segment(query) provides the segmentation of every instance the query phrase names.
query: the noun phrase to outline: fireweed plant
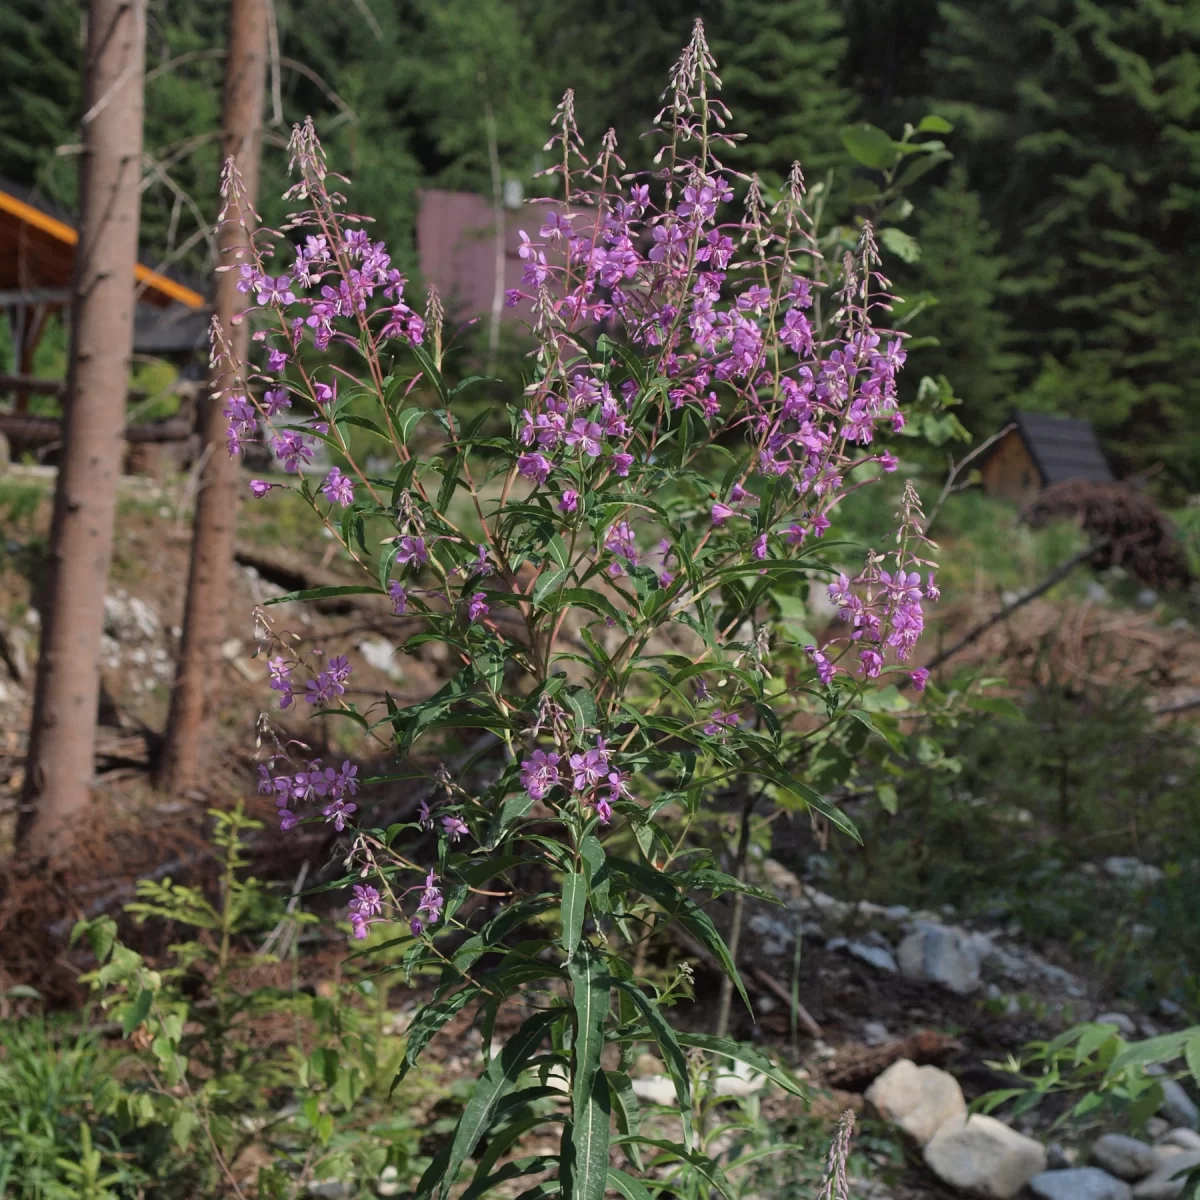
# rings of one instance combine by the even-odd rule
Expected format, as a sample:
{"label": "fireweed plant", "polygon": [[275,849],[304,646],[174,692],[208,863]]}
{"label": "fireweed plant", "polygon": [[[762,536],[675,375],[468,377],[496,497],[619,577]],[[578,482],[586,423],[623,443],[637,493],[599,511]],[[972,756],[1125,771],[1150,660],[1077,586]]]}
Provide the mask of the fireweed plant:
{"label": "fireweed plant", "polygon": [[[449,387],[442,373],[442,315],[436,297],[418,314],[383,244],[346,211],[310,122],[292,133],[295,212],[282,232],[258,231],[238,269],[266,351],[267,371],[226,361],[230,451],[262,431],[300,492],[369,578],[337,592],[378,593],[424,628],[406,643],[443,642],[457,673],[427,701],[361,710],[347,699],[347,658],[316,659],[263,624],[278,704],[343,716],[407,761],[418,739],[462,730],[472,745],[454,773],[440,767],[411,820],[376,829],[362,819],[355,766],[325,764],[260,724],[261,790],[276,797],[282,830],[321,819],[344,831],[350,931],[366,956],[405,945],[403,971],[441,973],[434,998],[411,1021],[402,1076],[441,1027],[469,1007],[483,1033],[484,1069],[456,1128],[416,1192],[444,1197],[481,1144],[470,1197],[522,1175],[538,1177],[531,1195],[649,1195],[636,1176],[669,1158],[727,1192],[720,1166],[694,1148],[692,1050],[745,1061],[793,1092],[798,1084],[759,1053],[727,1039],[674,1030],[665,1011],[691,985],[687,969],[658,989],[634,970],[651,929],[677,921],[719,961],[746,998],[728,949],[695,895],[750,890],[687,840],[688,823],[714,794],[746,780],[853,833],[842,813],[799,778],[808,738],[859,707],[865,689],[887,675],[924,686],[925,672],[905,666],[922,629],[922,601],[937,598],[914,489],[906,489],[889,553],[870,552],[856,577],[831,568],[830,513],[846,495],[898,466],[876,439],[903,426],[895,380],[905,358],[901,337],[876,328],[890,303],[870,225],[836,263],[822,256],[798,165],[775,199],[720,161],[733,139],[700,23],[673,72],[654,130],[662,141],[651,171],[628,174],[611,133],[590,159],[576,130],[570,92],[558,108],[550,143],[563,199],[545,203],[520,240],[525,277],[508,302],[531,304],[536,351],[500,434],[493,407],[464,422],[460,397],[475,379]],[[774,626],[771,587],[829,581],[845,630],[828,643],[789,647]],[[644,1135],[628,1072],[639,1043],[654,1042],[675,1084],[682,1121],[680,1142]],[[349,427],[367,430],[395,457],[394,473],[370,473],[350,454]],[[542,1123],[562,1126],[558,1155],[520,1156],[519,1140]],[[302,471],[322,441],[339,461],[318,484]],[[250,210],[232,167],[225,173],[226,220]],[[422,420],[441,429],[434,453],[416,453],[412,434]],[[409,848],[433,835],[436,865],[416,866]],[[286,240],[295,259],[280,274],[272,265]],[[422,771],[363,782],[394,785],[423,775]],[[286,485],[253,480],[256,497]],[[609,1166],[615,1144],[628,1171]],[[317,600],[331,588],[285,596]],[[509,1036],[493,1050],[497,1021]]]}

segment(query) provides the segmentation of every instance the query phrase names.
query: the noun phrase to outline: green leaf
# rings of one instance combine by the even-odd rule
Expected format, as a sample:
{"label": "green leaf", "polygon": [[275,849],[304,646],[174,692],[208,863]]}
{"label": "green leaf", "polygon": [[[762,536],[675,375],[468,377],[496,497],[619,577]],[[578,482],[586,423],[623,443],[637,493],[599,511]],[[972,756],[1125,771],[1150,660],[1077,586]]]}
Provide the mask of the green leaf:
{"label": "green leaf", "polygon": [[1191,1031],[1183,1031],[1160,1036],[1129,1045],[1113,1061],[1110,1068],[1110,1076],[1130,1067],[1137,1067],[1168,1062],[1181,1056],[1184,1052],[1185,1045],[1190,1039]]}
{"label": "green leaf", "polygon": [[316,600],[338,596],[372,594],[378,595],[383,594],[379,588],[363,585],[338,585],[299,590],[264,601],[265,606],[300,601]]}
{"label": "green leaf", "polygon": [[531,1158],[523,1158],[509,1162],[495,1172],[483,1178],[475,1180],[461,1196],[459,1200],[475,1200],[486,1195],[500,1185],[512,1179],[546,1170],[558,1161],[557,1156],[536,1156]]}
{"label": "green leaf", "polygon": [[1200,1084],[1200,1032],[1193,1032],[1185,1046],[1185,1060],[1194,1080]]}
{"label": "green leaf", "polygon": [[122,1025],[123,1037],[128,1038],[138,1026],[142,1023],[149,1011],[153,1000],[153,992],[148,989],[142,989],[138,994],[136,999],[125,1014]]}
{"label": "green leaf", "polygon": [[491,1125],[501,1100],[514,1085],[553,1024],[563,1017],[563,1009],[553,1009],[535,1014],[526,1020],[497,1057],[493,1059],[475,1087],[458,1123],[444,1163],[436,1160],[423,1175],[416,1189],[415,1200],[431,1196],[436,1186],[440,1197],[447,1196],[462,1166]]}
{"label": "green leaf", "polygon": [[607,1173],[607,1186],[611,1189],[617,1191],[628,1200],[653,1200],[651,1193],[641,1182],[617,1168],[610,1168]]}
{"label": "green leaf", "polygon": [[427,415],[427,410],[423,408],[413,408],[402,411],[396,418],[396,423],[402,444],[407,446],[414,429],[423,417]]}
{"label": "green leaf", "polygon": [[631,999],[644,1018],[660,1049],[675,1089],[682,1120],[685,1146],[690,1149],[692,1141],[691,1102],[690,1080],[687,1061],[677,1037],[659,1009],[657,1002],[648,997],[633,982],[610,977],[606,980],[607,986],[618,988]]}
{"label": "green leaf", "polygon": [[569,960],[573,956],[581,938],[586,907],[587,883],[583,874],[569,873],[563,878],[562,905],[562,943]]}
{"label": "green leaf", "polygon": [[892,139],[882,130],[870,124],[864,123],[843,127],[840,133],[841,139],[849,154],[860,164],[875,170],[888,170],[897,162],[900,153]]}
{"label": "green leaf", "polygon": [[734,984],[748,1011],[753,1019],[754,1011],[735,963],[724,941],[712,920],[703,910],[689,902],[689,907],[677,917],[680,924],[702,942],[718,960],[726,974]]}
{"label": "green leaf", "polygon": [[381,427],[374,421],[369,418],[353,414],[348,414],[339,417],[338,424],[347,424],[366,429],[387,441],[391,443],[391,438],[388,432]]}
{"label": "green leaf", "polygon": [[934,114],[927,114],[919,123],[916,129],[917,133],[926,133],[947,134],[953,131],[954,126],[946,119]]}
{"label": "green leaf", "polygon": [[699,1048],[720,1056],[743,1062],[765,1077],[776,1083],[786,1091],[798,1097],[807,1098],[808,1094],[800,1082],[775,1065],[760,1052],[752,1047],[728,1039],[705,1034],[693,1034],[679,1033],[678,1038],[682,1046]]}
{"label": "green leaf", "polygon": [[480,986],[471,984],[446,998],[436,998],[417,1011],[407,1031],[404,1060],[391,1086],[392,1091],[400,1083],[417,1060],[425,1047],[440,1029],[481,992]]}
{"label": "green leaf", "polygon": [[193,1132],[199,1123],[199,1119],[195,1111],[191,1107],[181,1106],[177,1112],[171,1128],[172,1138],[178,1149],[182,1152],[187,1150]]}
{"label": "green leaf", "polygon": [[921,247],[915,238],[909,234],[895,227],[886,227],[881,230],[879,235],[882,245],[902,261],[909,264],[918,262],[921,257]]}
{"label": "green leaf", "polygon": [[[640,1132],[641,1120],[640,1102],[633,1089],[631,1080],[628,1075],[621,1071],[607,1071],[605,1074],[609,1084],[611,1101],[617,1115],[617,1124],[619,1132],[623,1135],[636,1135]],[[632,1150],[631,1157],[636,1168],[642,1170],[640,1155],[631,1143]]]}
{"label": "green leaf", "polygon": [[571,573],[569,569],[565,567],[542,573],[533,589],[532,596],[535,605],[540,605],[547,595],[566,581]]}

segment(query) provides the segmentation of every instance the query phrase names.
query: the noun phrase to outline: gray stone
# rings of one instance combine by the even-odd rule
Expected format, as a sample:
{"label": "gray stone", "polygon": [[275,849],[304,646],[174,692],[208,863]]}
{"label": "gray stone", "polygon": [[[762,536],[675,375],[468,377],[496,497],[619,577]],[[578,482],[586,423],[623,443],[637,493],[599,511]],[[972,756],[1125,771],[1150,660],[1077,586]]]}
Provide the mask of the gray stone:
{"label": "gray stone", "polygon": [[851,955],[865,962],[879,970],[895,975],[898,971],[898,966],[891,952],[886,949],[860,941],[853,941],[848,943],[846,948]]}
{"label": "gray stone", "polygon": [[946,1183],[962,1191],[991,1200],[1010,1200],[1034,1177],[1046,1170],[1046,1152],[1040,1143],[1014,1131],[995,1118],[977,1114],[969,1117],[957,1116],[944,1123],[924,1148],[924,1160],[931,1170]]}
{"label": "gray stone", "polygon": [[906,978],[927,980],[941,984],[958,994],[968,994],[978,989],[981,983],[980,966],[991,943],[981,935],[972,935],[959,928],[927,922],[918,922],[914,931],[901,942],[898,953],[900,971]]}
{"label": "gray stone", "polygon": [[1137,1028],[1132,1018],[1126,1014],[1118,1012],[1107,1012],[1095,1017],[1095,1024],[1114,1024],[1121,1036],[1127,1039],[1134,1038],[1137,1034]]}
{"label": "gray stone", "polygon": [[1162,1159],[1153,1173],[1134,1186],[1133,1193],[1135,1200],[1171,1200],[1182,1193],[1188,1172],[1194,1167],[1200,1166],[1200,1151],[1182,1151]]}
{"label": "gray stone", "polygon": [[1189,1128],[1174,1128],[1160,1135],[1156,1141],[1156,1145],[1161,1147],[1170,1146],[1178,1147],[1185,1150],[1200,1150],[1200,1134]]}
{"label": "gray stone", "polygon": [[966,1116],[966,1103],[957,1080],[946,1072],[932,1066],[919,1067],[909,1059],[900,1059],[874,1080],[865,1094],[866,1099],[884,1120],[896,1126],[923,1147],[947,1121]]}
{"label": "gray stone", "polygon": [[1145,1129],[1146,1135],[1157,1140],[1167,1134],[1170,1128],[1170,1123],[1157,1115],[1148,1119],[1145,1123]]}
{"label": "gray stone", "polygon": [[1108,1133],[1099,1138],[1091,1147],[1091,1157],[1107,1171],[1123,1180],[1137,1180],[1151,1173],[1158,1164],[1158,1158],[1153,1147],[1137,1139],[1117,1133]]}
{"label": "gray stone", "polygon": [[861,1037],[865,1044],[869,1046],[877,1046],[885,1044],[892,1040],[892,1036],[884,1023],[877,1021],[868,1021],[863,1025]]}
{"label": "gray stone", "polygon": [[126,595],[123,591],[104,596],[104,630],[118,641],[128,641],[154,638],[159,630],[159,620],[153,608],[139,597]]}
{"label": "gray stone", "polygon": [[1104,860],[1103,868],[1113,878],[1139,886],[1150,886],[1159,882],[1164,878],[1164,872],[1159,868],[1134,857],[1112,856]]}
{"label": "gray stone", "polygon": [[1105,1171],[1095,1167],[1086,1167],[1046,1171],[1035,1176],[1029,1183],[1030,1189],[1044,1200],[1130,1200],[1131,1192],[1129,1185]]}
{"label": "gray stone", "polygon": [[1161,1085],[1163,1090],[1164,1098],[1158,1110],[1161,1114],[1176,1125],[1194,1129],[1200,1121],[1200,1111],[1182,1086],[1176,1080],[1163,1080]]}

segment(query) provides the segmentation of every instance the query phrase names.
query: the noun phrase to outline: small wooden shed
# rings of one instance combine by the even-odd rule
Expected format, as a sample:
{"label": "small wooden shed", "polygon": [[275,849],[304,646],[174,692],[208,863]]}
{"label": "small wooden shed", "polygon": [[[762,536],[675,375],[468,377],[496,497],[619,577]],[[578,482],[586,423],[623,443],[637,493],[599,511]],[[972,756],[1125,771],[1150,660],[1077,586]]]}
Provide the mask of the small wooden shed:
{"label": "small wooden shed", "polygon": [[1041,413],[1017,412],[1011,418],[1012,428],[991,448],[980,468],[981,482],[987,494],[1025,504],[1049,485],[1074,480],[1113,482],[1114,476],[1091,423],[1085,419],[1063,418]]}

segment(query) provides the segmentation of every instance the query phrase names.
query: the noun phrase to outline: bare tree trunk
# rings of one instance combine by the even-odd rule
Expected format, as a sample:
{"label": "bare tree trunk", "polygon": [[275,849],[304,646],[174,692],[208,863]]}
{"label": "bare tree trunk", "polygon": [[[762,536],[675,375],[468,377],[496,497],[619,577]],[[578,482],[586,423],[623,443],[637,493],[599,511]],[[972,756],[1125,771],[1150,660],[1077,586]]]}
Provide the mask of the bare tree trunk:
{"label": "bare tree trunk", "polygon": [[492,189],[494,256],[494,268],[495,274],[489,328],[486,375],[494,374],[496,357],[499,349],[501,320],[505,293],[506,226],[503,199],[503,185],[499,158],[496,120],[490,102],[485,101],[484,106]]}
{"label": "bare tree trunk", "polygon": [[[227,455],[222,392],[233,382],[223,376],[225,366],[216,366],[200,409],[204,455],[196,504],[181,647],[159,773],[159,785],[174,791],[195,790],[208,751],[219,680],[240,496],[238,463]],[[255,203],[258,189],[268,34],[268,0],[230,0],[223,124],[224,159],[233,158],[241,175],[249,203]],[[247,301],[236,289],[238,272],[230,270],[217,273],[216,313],[239,363],[248,358],[249,330],[246,323],[234,326],[234,318]],[[218,242],[223,264],[235,261],[239,249],[247,245],[252,213],[231,213],[220,231]]]}
{"label": "bare tree trunk", "polygon": [[133,334],[143,128],[143,84],[146,23],[144,0],[90,0],[88,11],[80,188],[80,221],[73,282],[73,305],[62,449],[56,486],[43,629],[19,833],[34,855],[66,849],[90,802],[99,689],[99,661],[106,584],[111,557]]}

